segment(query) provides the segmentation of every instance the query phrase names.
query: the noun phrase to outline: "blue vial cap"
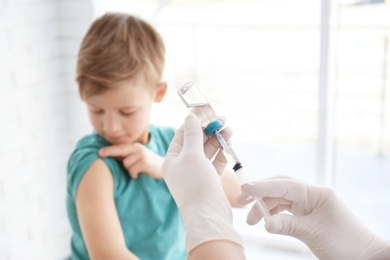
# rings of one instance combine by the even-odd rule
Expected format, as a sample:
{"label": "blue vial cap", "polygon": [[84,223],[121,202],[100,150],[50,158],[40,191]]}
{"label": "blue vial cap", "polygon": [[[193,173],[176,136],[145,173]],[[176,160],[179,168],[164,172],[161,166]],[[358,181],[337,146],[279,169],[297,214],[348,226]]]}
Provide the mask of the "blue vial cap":
{"label": "blue vial cap", "polygon": [[207,125],[207,126],[204,130],[205,134],[208,136],[212,134],[213,134],[220,129],[224,125],[220,122],[222,121],[217,120],[215,121],[214,121]]}

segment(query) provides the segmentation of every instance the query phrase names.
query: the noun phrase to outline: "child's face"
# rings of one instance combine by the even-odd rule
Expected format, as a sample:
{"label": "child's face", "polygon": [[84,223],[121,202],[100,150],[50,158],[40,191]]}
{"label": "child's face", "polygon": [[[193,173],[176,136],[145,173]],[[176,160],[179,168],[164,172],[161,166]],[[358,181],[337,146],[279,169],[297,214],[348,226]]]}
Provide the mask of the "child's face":
{"label": "child's face", "polygon": [[160,83],[156,91],[152,92],[150,86],[146,86],[147,83],[143,80],[132,81],[123,82],[114,88],[109,89],[100,94],[92,96],[86,99],[90,120],[95,130],[111,144],[119,144],[137,142],[145,144],[149,141],[149,124],[151,108],[153,102],[160,102],[165,93],[166,87],[166,83]]}

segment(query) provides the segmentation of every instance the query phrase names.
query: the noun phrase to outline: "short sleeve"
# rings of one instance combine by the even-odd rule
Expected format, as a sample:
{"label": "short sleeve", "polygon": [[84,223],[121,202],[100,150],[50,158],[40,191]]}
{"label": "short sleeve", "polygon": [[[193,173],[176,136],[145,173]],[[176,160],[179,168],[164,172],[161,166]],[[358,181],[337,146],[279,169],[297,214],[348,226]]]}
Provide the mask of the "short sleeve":
{"label": "short sleeve", "polygon": [[80,182],[82,178],[91,166],[95,160],[99,159],[103,159],[113,175],[115,181],[117,173],[117,166],[113,158],[101,158],[98,154],[98,148],[93,147],[84,148],[75,150],[73,154],[72,154],[68,163],[67,176],[68,187],[68,191],[70,191],[72,198],[75,200],[78,187]]}
{"label": "short sleeve", "polygon": [[95,160],[98,158],[97,152],[92,149],[79,149],[74,152],[71,157],[68,163],[68,170],[67,168],[68,174],[68,187],[70,190],[72,197],[75,198],[79,182]]}

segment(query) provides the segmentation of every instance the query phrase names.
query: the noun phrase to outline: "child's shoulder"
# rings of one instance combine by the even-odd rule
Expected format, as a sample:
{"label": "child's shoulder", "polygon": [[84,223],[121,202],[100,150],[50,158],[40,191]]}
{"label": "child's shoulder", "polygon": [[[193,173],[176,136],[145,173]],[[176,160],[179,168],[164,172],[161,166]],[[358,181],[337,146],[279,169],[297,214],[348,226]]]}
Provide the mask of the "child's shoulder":
{"label": "child's shoulder", "polygon": [[69,159],[68,167],[73,168],[71,167],[76,167],[80,164],[89,164],[98,158],[99,158],[98,152],[100,148],[109,145],[108,142],[95,132],[92,133],[81,138],[77,143]]}
{"label": "child's shoulder", "polygon": [[[67,168],[67,177],[68,189],[71,193],[74,199],[80,182],[82,178],[91,166],[97,159],[101,158],[98,153],[100,148],[105,147],[108,143],[104,139],[95,132],[85,136],[80,139],[77,143],[68,161]],[[104,161],[110,169],[116,169],[115,162],[114,158],[103,158]]]}
{"label": "child's shoulder", "polygon": [[83,137],[78,141],[76,145],[75,150],[90,149],[99,149],[105,146],[109,145],[109,143],[103,138],[98,134],[96,132],[92,132],[92,133]]}

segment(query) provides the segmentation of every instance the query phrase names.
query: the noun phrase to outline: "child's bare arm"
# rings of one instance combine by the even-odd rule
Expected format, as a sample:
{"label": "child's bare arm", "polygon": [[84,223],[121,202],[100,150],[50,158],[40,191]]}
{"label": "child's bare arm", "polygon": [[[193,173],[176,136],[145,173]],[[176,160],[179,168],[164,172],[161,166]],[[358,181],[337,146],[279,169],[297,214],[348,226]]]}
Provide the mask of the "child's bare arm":
{"label": "child's bare arm", "polygon": [[241,185],[236,175],[232,169],[229,169],[227,167],[221,176],[221,180],[223,188],[231,206],[237,208],[241,208],[244,206],[242,205],[237,203],[235,199],[241,192]]}
{"label": "child's bare arm", "polygon": [[135,255],[130,252],[125,245],[125,241],[118,217],[114,201],[114,181],[111,172],[103,160],[99,159],[93,163],[80,182],[76,197],[76,203],[78,216],[82,232],[87,248],[89,255],[92,259],[138,259]]}
{"label": "child's bare arm", "polygon": [[102,148],[99,152],[99,155],[105,157],[113,157],[122,162],[124,166],[130,174],[132,178],[136,179],[141,172],[146,174],[156,179],[162,178],[162,173],[161,169],[164,158],[155,153],[147,148],[143,145],[139,143],[133,143],[129,144],[124,144],[114,145]]}

